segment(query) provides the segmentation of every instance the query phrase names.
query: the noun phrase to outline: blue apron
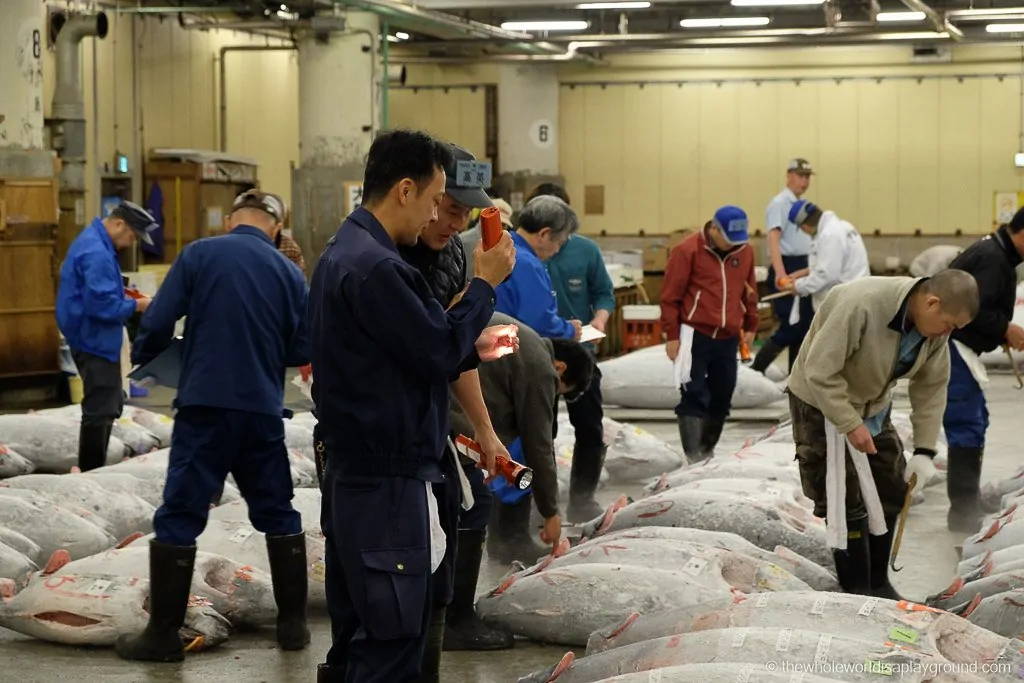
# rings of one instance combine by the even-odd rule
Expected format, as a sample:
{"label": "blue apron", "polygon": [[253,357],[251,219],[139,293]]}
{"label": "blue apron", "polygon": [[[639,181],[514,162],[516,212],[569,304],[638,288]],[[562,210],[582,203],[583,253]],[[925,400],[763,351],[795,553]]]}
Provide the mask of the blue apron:
{"label": "blue apron", "polygon": [[[532,492],[532,486],[524,490],[520,490],[506,480],[505,477],[499,476],[487,483],[489,487],[497,499],[506,504],[516,504],[521,500]],[[526,465],[525,460],[520,439],[518,438],[508,445],[509,454],[515,462]]]}

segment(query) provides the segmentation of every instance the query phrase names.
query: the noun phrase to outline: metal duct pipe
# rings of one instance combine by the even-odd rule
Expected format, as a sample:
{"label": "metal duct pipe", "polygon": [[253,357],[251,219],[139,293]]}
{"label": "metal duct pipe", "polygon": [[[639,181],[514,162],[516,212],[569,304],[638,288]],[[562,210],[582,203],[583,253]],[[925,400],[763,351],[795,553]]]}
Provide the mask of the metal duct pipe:
{"label": "metal duct pipe", "polygon": [[59,203],[61,213],[58,234],[58,248],[69,243],[85,223],[86,157],[86,125],[84,100],[80,75],[80,43],[86,37],[106,38],[109,26],[107,14],[100,12],[95,14],[73,14],[66,18],[58,13],[52,17],[51,29],[58,34],[55,43],[55,63],[56,81],[51,110],[52,145],[61,159]]}
{"label": "metal duct pipe", "polygon": [[404,65],[400,64],[389,63],[387,66],[387,80],[390,85],[404,86],[407,79],[407,70]]}
{"label": "metal duct pipe", "polygon": [[951,23],[947,18],[937,12],[927,4],[921,0],[902,0],[903,4],[911,11],[923,12],[936,31],[948,33],[951,38],[955,41],[960,41],[964,39],[964,35],[962,31]]}

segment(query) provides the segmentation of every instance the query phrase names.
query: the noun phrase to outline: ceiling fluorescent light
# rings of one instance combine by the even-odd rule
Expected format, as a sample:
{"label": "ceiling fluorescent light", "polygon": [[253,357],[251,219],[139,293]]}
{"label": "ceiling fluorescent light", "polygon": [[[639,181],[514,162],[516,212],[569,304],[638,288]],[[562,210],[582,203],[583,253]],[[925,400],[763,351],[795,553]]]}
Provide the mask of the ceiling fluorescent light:
{"label": "ceiling fluorescent light", "polygon": [[955,19],[984,18],[992,18],[1002,16],[1024,14],[1024,7],[1011,7],[1009,8],[994,8],[954,10],[947,13],[949,17]]}
{"label": "ceiling fluorescent light", "polygon": [[879,33],[874,36],[876,40],[891,40],[895,41],[904,40],[929,40],[948,39],[950,36],[948,32],[933,32],[922,31],[918,32]]}
{"label": "ceiling fluorescent light", "polygon": [[1024,33],[1024,24],[1016,23],[1008,23],[1004,24],[990,24],[986,25],[986,32],[991,33]]}
{"label": "ceiling fluorescent light", "polygon": [[680,26],[684,28],[725,28],[748,27],[764,26],[770,23],[769,17],[717,17],[715,18],[698,18],[684,19],[680,21]]}
{"label": "ceiling fluorescent light", "polygon": [[619,9],[646,9],[651,7],[651,2],[647,1],[627,1],[613,2],[593,2],[583,3],[576,5],[575,9],[586,10]]}
{"label": "ceiling fluorescent light", "polygon": [[776,6],[814,6],[823,4],[825,0],[731,0],[730,5],[737,7],[753,7]]}
{"label": "ceiling fluorescent light", "polygon": [[891,12],[878,12],[875,19],[879,22],[910,22],[923,21],[926,17],[925,13],[920,11],[895,11]]}
{"label": "ceiling fluorescent light", "polygon": [[589,26],[589,22],[581,20],[556,20],[554,21],[508,21],[501,24],[501,29],[512,31],[521,31],[525,32],[536,31],[573,31],[586,30]]}
{"label": "ceiling fluorescent light", "polygon": [[400,40],[407,40],[410,38],[409,34],[405,32],[397,31],[394,36]]}

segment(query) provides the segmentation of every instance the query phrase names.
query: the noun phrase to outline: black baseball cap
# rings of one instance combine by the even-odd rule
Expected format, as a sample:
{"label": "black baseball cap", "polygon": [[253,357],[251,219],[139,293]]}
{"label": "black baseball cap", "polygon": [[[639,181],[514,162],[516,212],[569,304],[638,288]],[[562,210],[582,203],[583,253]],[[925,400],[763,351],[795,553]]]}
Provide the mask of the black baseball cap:
{"label": "black baseball cap", "polygon": [[148,245],[154,244],[150,233],[160,227],[157,221],[146,209],[135,203],[128,200],[124,200],[111,211],[110,216],[122,220],[137,234],[138,238]]}
{"label": "black baseball cap", "polygon": [[458,145],[450,144],[453,157],[453,162],[451,166],[445,168],[446,178],[446,194],[450,195],[453,199],[466,207],[480,209],[492,206],[492,201],[484,190],[490,186],[492,178],[492,163],[478,161],[472,153]]}

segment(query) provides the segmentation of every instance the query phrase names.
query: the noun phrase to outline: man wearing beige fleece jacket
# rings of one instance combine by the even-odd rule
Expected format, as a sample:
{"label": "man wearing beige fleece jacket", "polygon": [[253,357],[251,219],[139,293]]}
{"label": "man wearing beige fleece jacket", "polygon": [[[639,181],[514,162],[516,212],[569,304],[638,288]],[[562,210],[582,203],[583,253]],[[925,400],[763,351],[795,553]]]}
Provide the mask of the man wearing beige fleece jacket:
{"label": "man wearing beige fleece jacket", "polygon": [[[948,335],[971,322],[978,310],[979,296],[975,278],[963,271],[947,269],[930,278],[868,277],[832,288],[817,312],[794,365],[789,381],[791,418],[803,490],[815,502],[814,516],[827,517],[829,469],[834,466],[836,480],[845,461],[845,505],[834,507],[838,518],[827,520],[841,530],[844,507],[847,533],[834,552],[838,580],[846,592],[900,599],[889,582],[887,570],[896,520],[903,506],[910,472],[917,472],[922,483],[935,471],[932,460],[944,413],[950,367]],[[875,497],[863,490],[850,454],[841,452],[829,463],[829,442],[836,443],[837,436],[865,455],[887,530],[883,535],[869,535],[869,505]],[[915,453],[909,465],[905,462],[902,443],[890,420],[891,392],[898,379],[908,378]],[[836,491],[843,484],[833,480]]]}

